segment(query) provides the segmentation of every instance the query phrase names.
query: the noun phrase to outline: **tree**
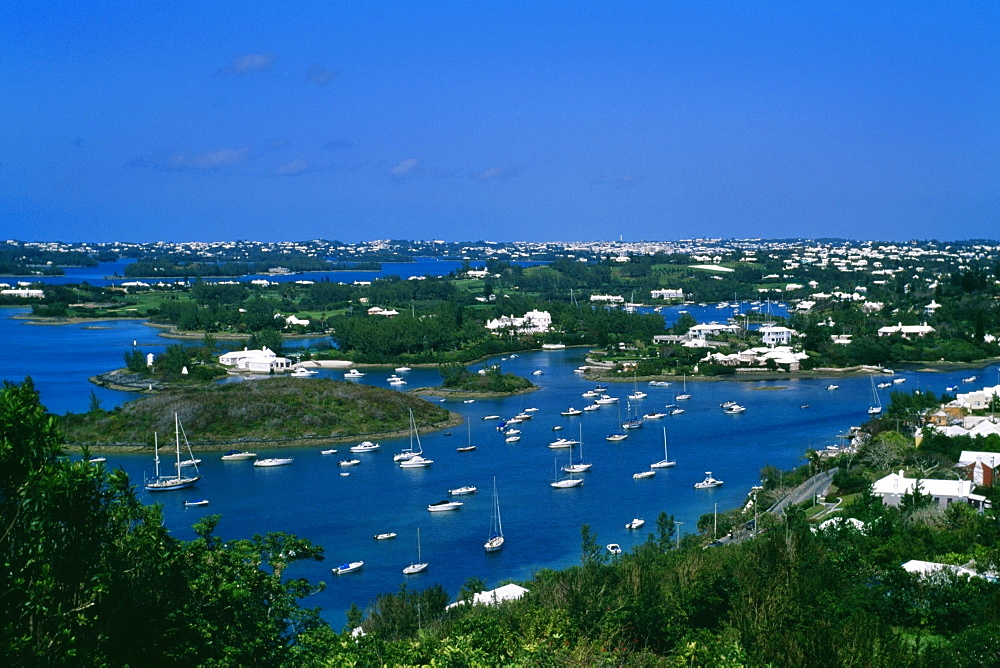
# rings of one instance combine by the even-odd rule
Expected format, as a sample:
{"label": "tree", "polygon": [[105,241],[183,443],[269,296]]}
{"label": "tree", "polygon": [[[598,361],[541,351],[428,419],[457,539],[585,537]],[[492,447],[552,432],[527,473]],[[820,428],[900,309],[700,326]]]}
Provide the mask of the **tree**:
{"label": "tree", "polygon": [[145,359],[141,351],[137,348],[134,348],[126,352],[125,352],[123,356],[126,367],[131,373],[145,373],[148,369]]}
{"label": "tree", "polygon": [[698,324],[696,319],[688,313],[682,313],[677,319],[672,326],[672,329],[675,334],[680,335],[686,334],[690,329],[692,327]]}
{"label": "tree", "polygon": [[584,565],[605,563],[607,560],[605,552],[597,542],[596,535],[592,532],[589,524],[585,524],[581,526],[581,560]]}
{"label": "tree", "polygon": [[92,389],[90,393],[89,405],[88,412],[95,413],[101,411],[101,402],[94,391]]}

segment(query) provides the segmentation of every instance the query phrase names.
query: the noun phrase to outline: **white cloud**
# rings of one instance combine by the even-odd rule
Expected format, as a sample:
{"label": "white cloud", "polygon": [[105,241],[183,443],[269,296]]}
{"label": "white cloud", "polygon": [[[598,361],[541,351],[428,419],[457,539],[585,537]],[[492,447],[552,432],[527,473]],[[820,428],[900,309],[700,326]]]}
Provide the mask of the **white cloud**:
{"label": "white cloud", "polygon": [[395,177],[401,177],[412,174],[419,165],[419,161],[413,157],[402,161],[390,170],[390,174]]}
{"label": "white cloud", "polygon": [[275,171],[275,175],[286,176],[290,176],[300,174],[311,169],[312,165],[307,161],[303,159],[295,159],[278,167]]}
{"label": "white cloud", "polygon": [[251,156],[252,150],[248,147],[238,149],[226,148],[193,154],[184,152],[164,153],[136,160],[129,164],[133,166],[149,166],[161,169],[183,171],[207,171],[230,167],[246,162]]}
{"label": "white cloud", "polygon": [[271,67],[275,60],[274,54],[268,53],[255,53],[238,56],[233,58],[230,64],[220,70],[220,73],[227,74],[246,74],[254,72],[266,71]]}

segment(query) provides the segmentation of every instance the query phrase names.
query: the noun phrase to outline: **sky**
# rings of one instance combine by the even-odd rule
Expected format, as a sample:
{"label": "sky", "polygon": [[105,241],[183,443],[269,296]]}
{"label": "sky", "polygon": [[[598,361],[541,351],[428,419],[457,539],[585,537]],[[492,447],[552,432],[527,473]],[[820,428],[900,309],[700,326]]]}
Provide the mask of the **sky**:
{"label": "sky", "polygon": [[709,0],[638,2],[313,2],[7,1],[0,4],[0,238],[36,241],[144,241],[441,239],[514,241],[665,240],[699,237],[751,238],[824,237],[882,240],[1000,238],[1000,2],[716,2]]}

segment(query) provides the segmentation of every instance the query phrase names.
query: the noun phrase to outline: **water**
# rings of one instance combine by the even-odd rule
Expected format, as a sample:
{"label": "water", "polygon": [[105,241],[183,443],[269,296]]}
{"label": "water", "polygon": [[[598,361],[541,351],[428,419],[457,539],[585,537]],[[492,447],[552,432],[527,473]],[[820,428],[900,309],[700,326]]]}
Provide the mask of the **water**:
{"label": "water", "polygon": [[[765,464],[788,468],[802,464],[805,451],[837,443],[837,435],[866,420],[871,394],[869,377],[837,379],[840,390],[826,391],[829,380],[688,382],[684,414],[651,421],[618,444],[603,439],[618,423],[619,406],[609,405],[576,417],[560,417],[560,411],[590,403],[579,395],[594,385],[573,372],[585,359],[581,348],[492,359],[506,371],[529,377],[542,388],[530,394],[499,400],[447,401],[447,408],[470,419],[474,452],[457,452],[467,441],[466,425],[420,436],[425,455],[436,462],[428,469],[399,469],[391,455],[409,444],[408,438],[381,440],[381,452],[357,456],[364,462],[347,470],[337,466],[350,444],[335,455],[321,456],[319,447],[258,451],[261,456],[293,456],[293,466],[266,469],[254,468],[250,462],[221,462],[218,453],[202,453],[202,481],[191,490],[150,494],[139,490],[142,499],[163,504],[167,526],[180,538],[193,538],[192,523],[208,514],[220,514],[219,536],[229,539],[280,530],[305,537],[326,548],[325,562],[296,565],[289,574],[329,583],[325,591],[303,602],[320,608],[336,629],[342,626],[350,603],[366,606],[378,593],[395,591],[404,580],[418,589],[439,582],[454,596],[468,577],[483,577],[492,588],[509,579],[528,579],[541,568],[562,568],[579,562],[581,524],[589,523],[602,544],[617,542],[627,549],[647,538],[661,509],[676,516],[684,533],[693,532],[701,515],[742,505]],[[0,317],[2,378],[18,382],[30,373],[52,412],[85,411],[93,388],[108,409],[136,396],[92,387],[86,377],[121,365],[121,357],[136,338],[144,350],[160,345],[153,330],[137,322],[98,323],[85,326],[34,326]],[[556,436],[578,437],[582,425],[586,459],[595,464],[580,488],[552,490],[554,460],[561,467],[569,452],[546,447]],[[938,374],[896,373],[907,380],[898,388],[941,391],[973,373],[966,370]],[[499,553],[486,554],[482,547],[489,533],[492,479],[496,475],[506,543]],[[508,445],[484,415],[498,414],[507,419],[527,407],[538,407],[535,418],[520,425],[522,441]],[[154,469],[150,455],[110,454],[106,466],[123,468],[137,484]],[[458,497],[465,505],[455,512],[429,513],[425,506],[447,497],[447,489],[474,484],[479,494]],[[680,388],[639,386],[650,395],[637,406],[644,413],[663,408]],[[663,426],[668,430],[670,458],[678,465],[644,481],[631,477],[663,457]],[[406,371],[407,389],[440,384],[440,375],[432,368]],[[419,526],[428,572],[405,577],[400,570],[416,558],[416,531]],[[609,394],[619,397],[622,417],[633,383],[626,378],[609,386]],[[387,387],[392,369],[370,369],[360,382]],[[361,572],[332,576],[329,568],[355,559],[366,562]],[[708,491],[692,489],[708,470],[725,485]],[[731,400],[748,407],[741,415],[724,415],[718,404]],[[623,525],[636,516],[648,520],[641,531],[626,531]],[[994,364],[977,374],[988,384],[999,374]],[[184,508],[183,500],[209,499],[207,507]],[[395,530],[396,540],[374,541],[373,534]],[[320,375],[341,379],[344,372],[323,370]]]}

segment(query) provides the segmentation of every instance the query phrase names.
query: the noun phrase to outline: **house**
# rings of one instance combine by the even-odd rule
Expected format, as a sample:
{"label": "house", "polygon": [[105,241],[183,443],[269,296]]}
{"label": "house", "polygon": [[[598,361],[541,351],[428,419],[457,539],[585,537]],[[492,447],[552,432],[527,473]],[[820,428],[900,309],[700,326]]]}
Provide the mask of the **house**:
{"label": "house", "polygon": [[737,334],[741,328],[737,325],[733,324],[722,324],[715,322],[704,324],[698,324],[689,328],[688,335],[693,338],[701,339],[705,339],[714,337],[724,333]]}
{"label": "house", "polygon": [[498,334],[502,332],[524,334],[543,333],[549,331],[552,322],[551,315],[546,311],[531,310],[525,313],[524,317],[504,316],[488,321],[485,326],[491,331]]}
{"label": "house", "polygon": [[596,294],[590,296],[590,302],[617,303],[624,303],[624,298],[619,295],[604,295]]}
{"label": "house", "polygon": [[873,485],[873,494],[882,498],[883,504],[891,506],[898,506],[905,494],[913,494],[918,487],[922,494],[929,495],[933,498],[939,508],[943,509],[952,503],[957,502],[967,503],[981,510],[983,502],[977,499],[969,498],[972,494],[973,484],[970,480],[951,480],[907,478],[901,469],[898,473],[894,473],[877,480]]}
{"label": "house", "polygon": [[294,315],[283,316],[279,313],[274,316],[275,319],[279,319],[283,318],[286,326],[308,326],[311,320],[305,319],[301,319]]}
{"label": "house", "polygon": [[7,296],[14,296],[24,298],[44,298],[44,291],[41,289],[15,288],[7,288],[0,290],[0,295]]}
{"label": "house", "polygon": [[962,451],[956,468],[963,469],[968,479],[976,485],[992,487],[996,484],[996,476],[1000,467],[1000,453],[972,451]]}
{"label": "house", "polygon": [[233,351],[225,353],[219,357],[220,364],[251,373],[276,373],[291,370],[292,360],[279,356],[265,346],[258,350],[245,349],[241,351]]}
{"label": "house", "polygon": [[[509,583],[495,589],[476,593],[473,596],[471,602],[474,605],[496,605],[502,602],[520,599],[530,591],[525,588],[513,583]],[[454,608],[460,605],[466,604],[466,600],[460,600],[446,606],[445,610]]]}
{"label": "house", "polygon": [[988,410],[995,397],[1000,397],[1000,385],[992,387],[984,387],[983,389],[967,393],[960,393],[956,394],[956,400],[961,405],[971,411],[982,410]]}
{"label": "house", "polygon": [[788,345],[791,341],[791,336],[797,333],[789,328],[781,326],[763,326],[758,330],[761,335],[764,344],[772,347],[778,345]]}
{"label": "house", "polygon": [[899,323],[895,326],[887,326],[883,327],[878,330],[878,337],[889,336],[898,334],[908,339],[914,336],[918,337],[922,337],[935,331],[934,327],[928,326],[926,322],[921,325],[903,325]]}
{"label": "house", "polygon": [[399,315],[399,312],[393,309],[384,309],[377,306],[372,306],[367,311],[368,315],[378,315],[391,318]]}
{"label": "house", "polygon": [[684,300],[684,294],[682,289],[661,289],[657,290],[651,290],[651,299],[677,299]]}

